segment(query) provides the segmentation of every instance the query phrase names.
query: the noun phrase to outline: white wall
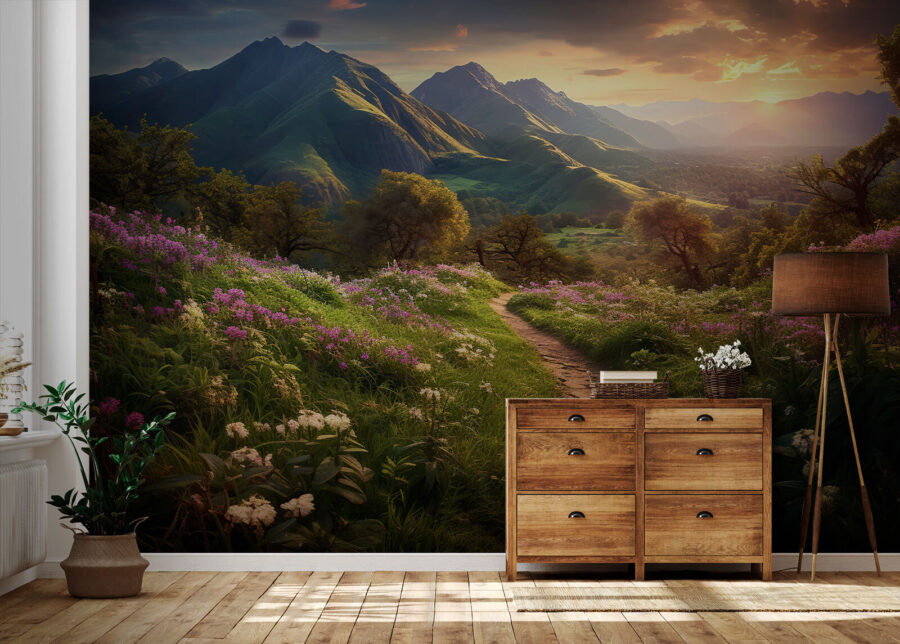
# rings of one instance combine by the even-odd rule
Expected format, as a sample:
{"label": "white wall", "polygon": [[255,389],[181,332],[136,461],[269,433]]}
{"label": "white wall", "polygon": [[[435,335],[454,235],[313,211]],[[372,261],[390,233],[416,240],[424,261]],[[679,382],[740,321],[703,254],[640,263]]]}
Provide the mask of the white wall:
{"label": "white wall", "polygon": [[[31,397],[40,393],[40,383],[74,379],[83,392],[88,390],[89,300],[88,296],[89,38],[89,0],[0,0],[0,241],[0,319],[7,318],[26,336],[26,357],[35,363],[26,375]],[[59,493],[79,485],[77,462],[66,440],[40,440],[40,431],[48,431],[32,418],[26,420],[31,435],[0,442],[0,463],[34,457],[48,461],[50,494]],[[48,561],[59,561],[68,554],[72,534],[58,526],[59,518],[55,509],[48,507]],[[29,571],[0,585],[0,592],[33,576]]]}

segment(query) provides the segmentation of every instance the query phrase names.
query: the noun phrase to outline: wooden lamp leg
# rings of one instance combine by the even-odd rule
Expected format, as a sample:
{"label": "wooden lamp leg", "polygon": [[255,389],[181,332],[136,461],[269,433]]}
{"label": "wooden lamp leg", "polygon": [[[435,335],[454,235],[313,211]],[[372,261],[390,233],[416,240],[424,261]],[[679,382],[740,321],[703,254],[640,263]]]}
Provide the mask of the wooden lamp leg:
{"label": "wooden lamp leg", "polygon": [[[812,500],[813,481],[816,469],[817,459],[817,449],[822,416],[822,405],[824,377],[820,379],[820,388],[818,397],[816,415],[807,480],[807,484],[801,516],[801,531],[798,554],[797,573],[801,572],[804,553],[807,541]],[[823,360],[823,365],[827,357],[827,352]]]}
{"label": "wooden lamp leg", "polygon": [[825,336],[825,361],[823,365],[822,386],[821,429],[820,435],[816,493],[813,511],[813,519],[811,581],[815,580],[817,557],[820,532],[823,476],[824,462],[825,431],[828,391],[828,385],[831,349],[831,337],[832,333],[829,313],[824,315]]}
{"label": "wooden lamp leg", "polygon": [[877,547],[873,515],[863,475],[854,429],[846,384],[844,376],[837,338],[839,314],[835,321],[833,340],[833,348],[847,416],[851,440],[859,478],[862,503],[868,535],[875,562],[876,571],[880,576],[880,565]]}

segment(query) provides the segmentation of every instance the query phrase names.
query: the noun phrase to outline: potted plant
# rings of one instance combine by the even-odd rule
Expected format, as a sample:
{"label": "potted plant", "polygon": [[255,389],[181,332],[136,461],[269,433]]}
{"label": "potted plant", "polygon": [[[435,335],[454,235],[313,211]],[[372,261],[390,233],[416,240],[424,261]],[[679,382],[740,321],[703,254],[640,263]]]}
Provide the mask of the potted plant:
{"label": "potted plant", "polygon": [[699,355],[694,359],[700,366],[705,393],[708,398],[737,398],[740,394],[743,378],[743,369],[750,366],[752,362],[748,354],[740,349],[741,344],[738,339],[733,344],[721,345],[715,354],[705,353],[701,346],[698,350]]}
{"label": "potted plant", "polygon": [[[67,527],[75,533],[74,542],[68,558],[61,563],[66,575],[69,593],[76,597],[104,598],[133,596],[141,592],[143,574],[149,562],[141,556],[137,546],[135,528],[143,519],[130,519],[128,509],[138,497],[138,490],[144,481],[143,472],[163,446],[164,428],[174,418],[174,413],[159,417],[135,430],[126,430],[118,436],[93,436],[90,431],[94,421],[89,415],[89,405],[73,384],[63,381],[56,387],[44,385],[48,393],[40,397],[41,403],[21,403],[13,412],[30,411],[57,425],[70,443],[76,455],[84,488],[82,494],[73,489],[62,495],[53,495],[48,503],[57,508],[72,524],[81,525],[82,529]],[[101,452],[112,462],[107,472],[101,472]]]}

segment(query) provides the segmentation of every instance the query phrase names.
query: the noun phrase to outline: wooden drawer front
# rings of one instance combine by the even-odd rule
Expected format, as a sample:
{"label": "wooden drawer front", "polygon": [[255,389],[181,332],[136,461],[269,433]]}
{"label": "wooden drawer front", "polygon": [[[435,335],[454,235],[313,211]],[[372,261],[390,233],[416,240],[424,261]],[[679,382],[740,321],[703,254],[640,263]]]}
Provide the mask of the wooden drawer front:
{"label": "wooden drawer front", "polygon": [[762,433],[654,433],[645,435],[645,490],[745,490],[749,491],[762,490],[763,482],[762,463],[763,437]]}
{"label": "wooden drawer front", "polygon": [[[648,556],[661,555],[757,556],[763,554],[763,499],[761,495],[723,495],[646,495],[645,500],[645,552]],[[712,518],[698,518],[699,513],[712,513]]]}
{"label": "wooden drawer front", "polygon": [[[517,495],[517,554],[523,556],[633,556],[635,552],[635,495]],[[569,518],[574,513],[584,514],[579,518]]]}
{"label": "wooden drawer front", "polygon": [[594,431],[568,432],[527,432],[517,434],[517,487],[521,490],[635,490],[635,432],[604,432]]}
{"label": "wooden drawer front", "polygon": [[720,429],[740,429],[761,430],[763,426],[763,411],[761,407],[751,408],[705,408],[701,407],[683,408],[664,408],[646,408],[645,413],[645,429],[688,429],[700,431],[714,431]]}
{"label": "wooden drawer front", "polygon": [[588,409],[575,404],[570,407],[543,407],[521,406],[516,409],[517,421],[517,427],[521,429],[631,429],[635,427],[635,413],[633,408]]}

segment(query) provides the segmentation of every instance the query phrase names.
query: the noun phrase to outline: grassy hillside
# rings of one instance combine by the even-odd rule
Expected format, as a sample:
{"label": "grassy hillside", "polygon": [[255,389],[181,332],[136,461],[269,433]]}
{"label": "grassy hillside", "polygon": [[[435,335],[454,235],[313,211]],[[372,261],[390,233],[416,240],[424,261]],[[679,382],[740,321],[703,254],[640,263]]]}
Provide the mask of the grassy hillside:
{"label": "grassy hillside", "polygon": [[[503,535],[504,398],[511,396],[553,396],[557,386],[534,352],[489,309],[488,301],[506,287],[475,267],[384,268],[368,278],[349,282],[287,264],[256,261],[205,235],[141,213],[94,212],[92,218],[93,296],[92,377],[99,431],[112,431],[136,420],[133,414],[178,413],[162,458],[156,463],[144,512],[152,517],[141,530],[142,546],[149,550],[274,550],[501,551]],[[304,515],[309,500],[316,508]]]}

